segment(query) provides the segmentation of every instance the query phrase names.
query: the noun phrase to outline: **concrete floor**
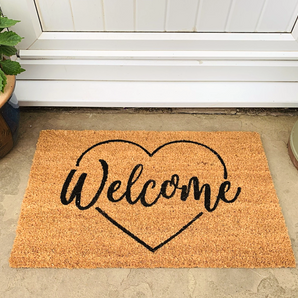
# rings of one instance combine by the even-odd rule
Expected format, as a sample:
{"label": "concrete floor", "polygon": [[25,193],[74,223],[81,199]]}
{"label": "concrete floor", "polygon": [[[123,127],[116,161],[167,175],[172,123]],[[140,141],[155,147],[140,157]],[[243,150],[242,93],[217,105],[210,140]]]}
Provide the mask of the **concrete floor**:
{"label": "concrete floor", "polygon": [[264,298],[283,297],[298,297],[298,269],[199,269],[96,269],[90,270],[78,269],[74,270],[60,269],[10,269],[8,261],[13,243],[22,200],[25,190],[39,132],[44,129],[101,130],[166,130],[215,131],[221,130],[232,131],[256,131],[261,134],[269,165],[297,260],[298,260],[298,173],[289,159],[286,146],[292,126],[298,119],[298,113],[275,113],[268,116],[265,109],[261,114],[255,113],[251,114],[229,111],[227,115],[217,115],[197,114],[195,110],[185,113],[181,110],[175,113],[163,110],[156,111],[108,110],[39,110],[22,110],[19,141],[13,151],[0,161],[0,298],[53,297],[89,297],[131,297],[172,297],[233,297],[237,298],[246,297]]}

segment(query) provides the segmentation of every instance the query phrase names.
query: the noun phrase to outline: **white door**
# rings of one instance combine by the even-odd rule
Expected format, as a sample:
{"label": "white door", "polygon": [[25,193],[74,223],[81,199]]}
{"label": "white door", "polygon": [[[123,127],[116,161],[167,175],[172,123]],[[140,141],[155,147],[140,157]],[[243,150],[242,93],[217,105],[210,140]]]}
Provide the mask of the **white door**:
{"label": "white door", "polygon": [[5,15],[23,21],[16,26],[16,31],[25,38],[20,47],[20,62],[27,71],[18,77],[17,94],[20,103],[24,105],[93,106],[286,106],[297,106],[298,82],[298,51],[296,21],[298,13],[298,0],[100,0],[2,0],[1,5]]}
{"label": "white door", "polygon": [[248,33],[291,32],[297,17],[297,0],[289,0],[285,1],[277,0],[182,0],[63,0],[56,1],[52,0],[35,0],[36,6],[42,26],[44,32],[60,32],[64,31],[73,32],[87,31],[106,32],[147,32],[243,32]]}

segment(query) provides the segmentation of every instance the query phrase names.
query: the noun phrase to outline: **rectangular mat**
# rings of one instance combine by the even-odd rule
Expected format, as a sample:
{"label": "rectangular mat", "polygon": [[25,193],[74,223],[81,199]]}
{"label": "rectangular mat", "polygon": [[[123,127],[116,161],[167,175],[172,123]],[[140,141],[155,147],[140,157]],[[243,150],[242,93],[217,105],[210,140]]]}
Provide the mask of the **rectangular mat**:
{"label": "rectangular mat", "polygon": [[157,267],[234,267],[253,268],[276,267],[295,267],[295,260],[285,223],[274,188],[260,136],[253,132],[159,132],[137,131],[52,131],[41,131],[22,207],[10,260],[11,267],[93,268],[100,267],[152,268]]}

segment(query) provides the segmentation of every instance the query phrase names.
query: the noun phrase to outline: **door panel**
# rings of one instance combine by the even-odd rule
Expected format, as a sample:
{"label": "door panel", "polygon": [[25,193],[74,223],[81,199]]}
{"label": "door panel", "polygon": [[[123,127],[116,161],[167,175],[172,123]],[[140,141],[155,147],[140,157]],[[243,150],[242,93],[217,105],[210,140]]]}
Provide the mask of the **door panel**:
{"label": "door panel", "polygon": [[81,1],[83,0],[72,0],[70,1],[74,23],[74,27],[75,31],[103,31],[105,30],[104,26],[103,9],[102,1],[87,0]]}
{"label": "door panel", "polygon": [[195,27],[199,1],[197,0],[188,0],[187,2],[179,0],[168,0],[166,16],[166,31],[171,32],[171,31],[182,32],[187,32],[196,31]]}
{"label": "door panel", "polygon": [[244,0],[234,0],[229,11],[225,31],[230,32],[255,32],[258,22],[260,14],[261,15],[265,0],[248,0],[250,1]]}
{"label": "door panel", "polygon": [[105,27],[105,31],[134,31],[135,24],[134,17],[134,0],[103,0],[104,12]]}
{"label": "door panel", "polygon": [[231,6],[232,0],[224,0],[220,1],[216,0],[201,0],[199,9],[198,14],[196,27],[197,31],[202,32],[224,32],[226,27],[227,20]]}
{"label": "door panel", "polygon": [[261,15],[257,29],[258,32],[290,32],[292,29],[297,17],[298,10],[298,2],[295,0],[279,1],[281,0],[267,0],[264,7],[263,14]]}
{"label": "door panel", "polygon": [[243,32],[247,33],[290,32],[296,20],[298,5],[298,0],[288,0],[284,1],[276,0],[174,0],[90,0],[83,1],[76,0],[35,0],[36,5],[44,32],[71,31],[77,31],[134,32],[150,31],[155,32]]}
{"label": "door panel", "polygon": [[36,0],[36,4],[37,6],[40,19],[43,29],[43,31],[74,31],[74,26],[72,14],[72,9],[71,9],[69,0],[58,0],[60,1],[52,0]]}
{"label": "door panel", "polygon": [[150,0],[152,1],[144,0],[137,0],[136,3],[136,28],[135,26],[136,31],[164,31],[165,29],[166,12],[167,4],[167,0]]}

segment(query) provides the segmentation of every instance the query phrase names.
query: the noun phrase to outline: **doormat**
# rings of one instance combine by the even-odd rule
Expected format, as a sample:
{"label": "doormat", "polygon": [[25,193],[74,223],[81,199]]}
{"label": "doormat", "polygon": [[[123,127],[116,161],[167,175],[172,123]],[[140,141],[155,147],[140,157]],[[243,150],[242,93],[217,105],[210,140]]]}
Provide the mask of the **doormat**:
{"label": "doormat", "polygon": [[10,260],[10,267],[101,268],[122,267],[126,268],[185,267],[240,267],[244,268],[295,267],[295,261],[288,233],[274,188],[260,136],[253,132],[170,132],[126,131],[41,131],[22,207]]}

